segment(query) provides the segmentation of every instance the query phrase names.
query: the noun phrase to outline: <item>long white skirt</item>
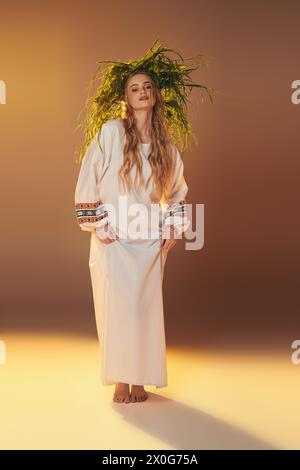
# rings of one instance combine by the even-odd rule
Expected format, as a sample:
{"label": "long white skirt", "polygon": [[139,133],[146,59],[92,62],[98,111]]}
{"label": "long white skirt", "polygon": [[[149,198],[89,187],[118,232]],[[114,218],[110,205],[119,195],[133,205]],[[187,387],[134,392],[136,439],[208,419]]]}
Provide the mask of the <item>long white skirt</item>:
{"label": "long white skirt", "polygon": [[167,370],[163,296],[162,288],[165,263],[167,256],[168,250],[161,247],[161,239],[143,239],[139,240],[119,239],[108,244],[102,243],[93,231],[91,237],[89,263],[92,285],[96,323],[100,347],[101,375],[102,385],[108,385],[120,382],[139,385],[152,385],[158,388],[167,387]]}

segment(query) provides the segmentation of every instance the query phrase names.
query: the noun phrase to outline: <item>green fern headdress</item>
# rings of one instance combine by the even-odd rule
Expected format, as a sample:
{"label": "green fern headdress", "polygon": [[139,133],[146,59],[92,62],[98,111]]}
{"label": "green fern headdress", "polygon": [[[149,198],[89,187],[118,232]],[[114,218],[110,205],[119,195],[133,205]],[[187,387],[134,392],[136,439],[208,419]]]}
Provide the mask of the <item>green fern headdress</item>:
{"label": "green fern headdress", "polygon": [[[90,142],[106,120],[122,117],[124,109],[124,95],[126,79],[134,72],[144,72],[151,76],[163,95],[165,104],[165,117],[171,139],[182,151],[189,145],[189,138],[192,133],[190,124],[187,117],[187,109],[188,97],[193,88],[200,88],[203,95],[203,90],[208,94],[212,103],[211,92],[216,90],[193,82],[190,76],[191,72],[203,65],[208,57],[201,54],[194,57],[185,59],[175,50],[161,46],[157,39],[145,55],[139,59],[123,62],[119,62],[102,60],[95,62],[99,64],[93,77],[88,84],[88,95],[85,106],[87,110],[85,119],[80,122],[74,130],[84,126],[84,142],[79,153],[79,163],[83,157]],[[174,52],[181,60],[169,58],[168,52]],[[99,81],[95,95],[90,97],[93,86]],[[183,62],[193,60],[195,62],[189,65]]]}

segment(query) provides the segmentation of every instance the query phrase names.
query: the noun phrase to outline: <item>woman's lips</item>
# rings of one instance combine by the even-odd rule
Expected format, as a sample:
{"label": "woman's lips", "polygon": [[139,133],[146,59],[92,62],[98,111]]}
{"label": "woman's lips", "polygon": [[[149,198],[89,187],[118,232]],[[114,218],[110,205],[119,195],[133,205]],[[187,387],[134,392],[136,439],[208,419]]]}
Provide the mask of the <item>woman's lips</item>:
{"label": "woman's lips", "polygon": [[140,100],[148,100],[148,97],[141,97]]}

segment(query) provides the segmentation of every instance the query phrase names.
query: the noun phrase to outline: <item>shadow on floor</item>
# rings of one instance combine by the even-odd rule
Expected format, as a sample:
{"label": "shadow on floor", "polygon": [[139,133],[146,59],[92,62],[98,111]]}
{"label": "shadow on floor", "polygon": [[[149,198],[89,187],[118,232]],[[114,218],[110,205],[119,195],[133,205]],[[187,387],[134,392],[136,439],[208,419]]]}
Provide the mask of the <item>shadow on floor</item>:
{"label": "shadow on floor", "polygon": [[231,449],[238,450],[276,450],[275,447],[236,427],[206,413],[170,399],[160,396],[147,390],[149,397],[145,402],[124,404],[112,402],[111,405],[114,410],[121,414],[127,422],[137,427],[142,431],[151,435],[175,449],[196,450],[227,450]]}

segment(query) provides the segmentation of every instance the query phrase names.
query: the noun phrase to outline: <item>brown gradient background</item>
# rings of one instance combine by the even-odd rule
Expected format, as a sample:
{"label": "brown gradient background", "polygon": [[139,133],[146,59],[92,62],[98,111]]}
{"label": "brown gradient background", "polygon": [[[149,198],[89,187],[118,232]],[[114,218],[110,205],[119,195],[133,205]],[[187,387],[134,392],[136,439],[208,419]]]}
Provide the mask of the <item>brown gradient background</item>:
{"label": "brown gradient background", "polygon": [[300,77],[299,64],[300,40],[299,26],[300,4],[295,1],[264,1],[204,0],[134,2],[82,0],[69,2],[4,1],[1,6],[0,55],[0,77],[7,85],[7,105],[0,105],[1,199],[1,331],[60,331],[95,336],[96,332],[88,262],[90,235],[79,230],[74,213],[74,192],[79,169],[74,154],[83,134],[73,131],[86,97],[85,88],[96,67],[96,59],[128,60],[144,54],[156,38],[188,57],[201,53],[215,56],[208,66],[192,74],[196,81],[237,96],[233,98],[215,95],[213,105],[208,98],[202,104],[197,90],[191,94],[190,120],[200,143],[184,154],[185,174],[189,188],[188,199],[192,204],[203,203],[205,212],[205,238],[203,250],[185,251],[183,241],[170,251],[165,271],[164,290],[167,344],[216,349],[225,348],[282,349],[290,353],[291,342],[300,337],[299,302],[299,129],[300,107],[291,103],[291,83]]}

